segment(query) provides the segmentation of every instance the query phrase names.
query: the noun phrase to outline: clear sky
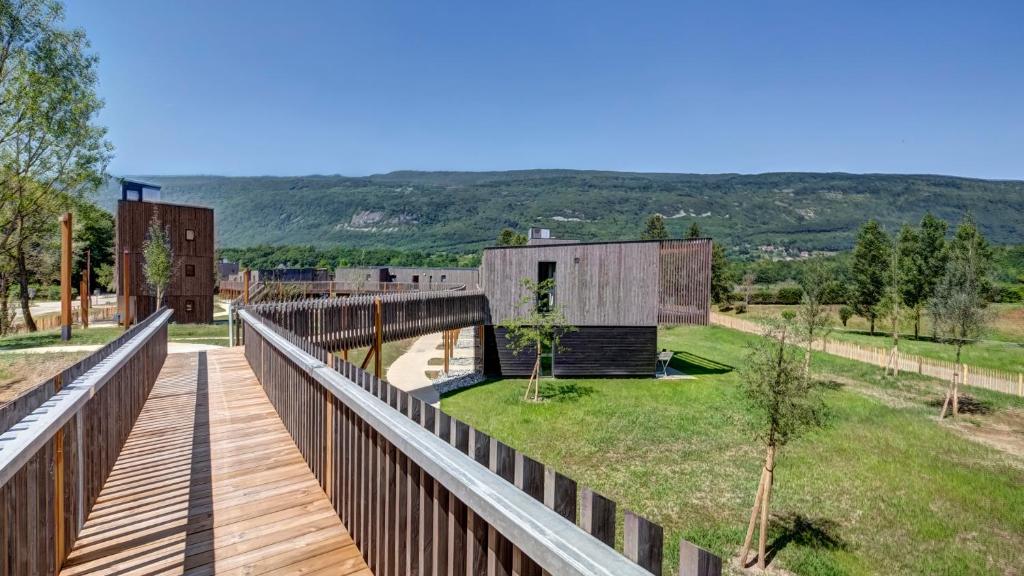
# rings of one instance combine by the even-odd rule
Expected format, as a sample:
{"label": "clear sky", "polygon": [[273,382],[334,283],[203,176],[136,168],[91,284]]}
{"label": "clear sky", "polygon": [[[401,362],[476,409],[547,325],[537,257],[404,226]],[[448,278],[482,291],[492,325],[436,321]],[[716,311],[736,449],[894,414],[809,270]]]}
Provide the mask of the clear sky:
{"label": "clear sky", "polygon": [[360,175],[403,169],[444,170],[495,170],[555,167],[564,168],[688,172],[826,171],[932,173],[1024,179],[1024,1],[713,0],[664,2],[460,1],[66,0],[68,25],[84,28],[100,58],[101,93],[107,104],[101,117],[117,150],[110,169],[113,174]]}

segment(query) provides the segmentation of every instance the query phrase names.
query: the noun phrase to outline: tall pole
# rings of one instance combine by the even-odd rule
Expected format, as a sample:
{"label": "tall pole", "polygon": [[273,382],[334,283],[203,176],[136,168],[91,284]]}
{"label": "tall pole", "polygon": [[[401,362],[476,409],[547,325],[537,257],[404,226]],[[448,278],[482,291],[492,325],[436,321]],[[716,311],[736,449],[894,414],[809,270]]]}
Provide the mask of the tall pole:
{"label": "tall pole", "polygon": [[126,330],[131,326],[131,306],[130,302],[131,296],[131,272],[130,253],[128,249],[125,249],[122,256],[123,304],[124,309],[123,320],[123,325]]}
{"label": "tall pole", "polygon": [[243,302],[245,306],[249,304],[250,291],[251,271],[249,268],[245,268],[243,275]]}
{"label": "tall pole", "polygon": [[61,340],[66,341],[71,340],[72,314],[72,306],[71,295],[72,291],[71,276],[72,264],[71,260],[72,252],[72,215],[69,211],[60,218],[61,232]]}
{"label": "tall pole", "polygon": [[382,361],[381,357],[383,340],[382,304],[381,298],[377,297],[374,302],[375,337],[374,344],[374,368],[375,374],[378,378],[382,378]]}
{"label": "tall pole", "polygon": [[91,306],[91,249],[86,249],[86,263],[85,284],[87,298]]}

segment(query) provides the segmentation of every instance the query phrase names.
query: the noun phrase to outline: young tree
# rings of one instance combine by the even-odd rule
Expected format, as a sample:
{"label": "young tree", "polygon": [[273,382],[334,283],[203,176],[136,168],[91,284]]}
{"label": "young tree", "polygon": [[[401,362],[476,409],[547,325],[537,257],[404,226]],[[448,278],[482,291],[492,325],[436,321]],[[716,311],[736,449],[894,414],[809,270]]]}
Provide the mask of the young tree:
{"label": "young tree", "polygon": [[807,429],[821,424],[824,410],[818,391],[818,385],[807,376],[797,348],[789,345],[791,328],[784,323],[768,325],[763,338],[758,339],[752,349],[743,372],[743,391],[758,419],[758,438],[765,446],[765,455],[761,475],[740,557],[741,566],[746,567],[755,529],[760,519],[757,564],[759,569],[765,569],[769,509],[778,449],[797,437]]}
{"label": "young tree", "polygon": [[711,284],[710,293],[712,302],[716,304],[722,304],[728,302],[733,289],[734,280],[732,270],[726,254],[724,246],[717,242],[714,242],[712,248],[711,279]]}
{"label": "young tree", "polygon": [[647,219],[644,231],[641,236],[641,239],[646,240],[666,240],[670,237],[664,223],[663,217],[659,214],[653,214]]}
{"label": "young tree", "polygon": [[804,273],[801,280],[801,286],[803,294],[799,308],[796,314],[797,325],[801,332],[801,337],[804,341],[807,351],[804,357],[804,365],[805,377],[810,377],[810,365],[814,343],[819,340],[824,341],[831,329],[832,322],[823,297],[829,285],[829,273],[819,262],[808,264],[808,268]]}
{"label": "young tree", "polygon": [[934,292],[939,281],[945,273],[946,261],[946,236],[949,224],[927,212],[922,219],[919,228],[914,236],[906,239],[906,245],[901,250],[901,254],[910,255],[911,263],[903,268],[910,274],[903,288],[904,300],[914,315],[914,336],[919,339],[921,316]]}
{"label": "young tree", "polygon": [[497,240],[497,246],[517,246],[526,245],[528,240],[526,235],[516,232],[510,228],[503,228],[499,234]]}
{"label": "young tree", "polygon": [[948,247],[946,270],[937,287],[930,306],[937,337],[955,347],[955,365],[952,379],[944,400],[939,419],[944,418],[951,404],[953,417],[959,416],[959,388],[961,377],[961,355],[963,347],[980,337],[984,330],[988,320],[984,296],[989,285],[988,275],[991,253],[986,242],[977,229],[969,215],[959,226],[956,234]]}
{"label": "young tree", "polygon": [[105,263],[95,268],[95,278],[98,285],[110,292],[115,292],[117,287],[116,286],[114,268],[111,264]]}
{"label": "young tree", "polygon": [[692,222],[687,232],[686,237],[688,239],[695,239],[701,237],[701,231],[699,226],[696,222]]}
{"label": "young tree", "polygon": [[163,296],[176,270],[176,265],[170,239],[169,229],[162,226],[156,208],[148,226],[146,238],[143,245],[143,272],[147,282],[155,292],[157,309],[163,304]]}
{"label": "young tree", "polygon": [[[885,374],[889,375],[890,368],[893,376],[898,376],[899,370],[899,325],[902,307],[904,300],[903,296],[907,275],[907,271],[904,266],[906,263],[901,250],[904,244],[897,240],[891,250],[889,271],[886,294],[880,307],[882,311],[891,321],[892,345],[885,368]],[[901,239],[908,228],[905,227],[900,235]]]}
{"label": "young tree", "polygon": [[879,315],[879,306],[885,294],[891,264],[890,259],[890,243],[888,237],[876,221],[870,219],[859,232],[854,250],[851,270],[853,284],[851,305],[858,314],[869,321],[871,335],[875,333],[875,322]]}
{"label": "young tree", "polygon": [[536,355],[535,361],[524,396],[524,400],[532,398],[533,402],[539,401],[539,387],[541,360],[544,350],[559,351],[564,350],[561,344],[561,339],[564,334],[576,331],[575,327],[569,324],[561,308],[554,302],[555,284],[553,278],[538,282],[523,278],[521,285],[526,292],[516,305],[518,315],[503,322],[499,325],[505,329],[509,348],[515,356],[526,350],[533,350]]}

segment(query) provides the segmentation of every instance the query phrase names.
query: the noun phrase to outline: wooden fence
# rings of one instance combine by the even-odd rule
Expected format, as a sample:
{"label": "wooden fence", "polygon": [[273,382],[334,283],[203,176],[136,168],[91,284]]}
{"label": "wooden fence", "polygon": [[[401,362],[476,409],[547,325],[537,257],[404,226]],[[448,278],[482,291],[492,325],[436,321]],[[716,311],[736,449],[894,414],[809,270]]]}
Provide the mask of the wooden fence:
{"label": "wooden fence", "polygon": [[[964,385],[977,387],[1018,396],[1024,396],[1024,373],[1016,373],[961,364],[962,381]],[[826,353],[879,366],[883,368],[887,365],[891,349],[882,347],[873,347],[835,340],[822,342],[815,348]],[[956,362],[939,360],[901,352],[899,354],[899,366],[901,371],[912,372],[945,380],[951,380],[956,367]],[[755,322],[718,313],[711,313],[711,323],[745,332],[761,334],[765,326]]]}
{"label": "wooden fence", "polygon": [[[289,318],[279,307],[240,311],[245,323],[245,355],[291,434],[375,574],[481,574],[555,574],[620,575],[663,572],[664,531],[661,526],[628,510],[620,518],[616,503],[516,450],[328,352],[321,343],[273,324],[271,318]],[[679,543],[681,576],[716,576],[722,573],[720,558],[684,540]],[[622,556],[614,550],[617,532],[623,534]],[[258,317],[257,310],[276,311],[273,317]]]}
{"label": "wooden fence", "polygon": [[[56,329],[60,328],[61,324],[60,311],[49,312],[33,315],[33,319],[38,330],[42,331]],[[98,306],[89,308],[89,318],[90,322],[113,320],[119,309],[115,306]],[[25,332],[26,330],[23,319],[19,317],[16,321],[14,326],[15,332]],[[73,318],[78,317],[78,322],[75,324],[81,325],[81,310],[79,306],[73,304]]]}
{"label": "wooden fence", "polygon": [[[365,294],[372,294],[466,290],[466,284],[430,282],[426,283],[381,282],[313,281],[267,281],[261,283],[266,286],[267,298],[277,301],[304,299],[316,296],[332,297]],[[235,297],[244,291],[244,282],[222,280],[218,286],[222,295]]]}
{"label": "wooden fence", "polygon": [[331,351],[347,350],[374,345],[376,334],[375,313],[379,302],[383,331],[383,343],[482,324],[485,317],[486,301],[482,291],[437,292],[421,292],[306,300],[293,302],[260,304],[249,307],[254,313],[296,335]]}
{"label": "wooden fence", "polygon": [[0,528],[0,576],[55,574],[71,549],[162,367],[167,351],[167,324],[172,312],[162,309],[98,351],[0,408]]}

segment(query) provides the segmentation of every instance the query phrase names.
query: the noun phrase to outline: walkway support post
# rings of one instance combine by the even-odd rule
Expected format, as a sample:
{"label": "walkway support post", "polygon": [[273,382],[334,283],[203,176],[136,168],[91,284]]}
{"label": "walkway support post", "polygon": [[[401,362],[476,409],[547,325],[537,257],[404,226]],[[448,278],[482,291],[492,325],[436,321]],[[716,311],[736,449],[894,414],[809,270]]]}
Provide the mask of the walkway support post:
{"label": "walkway support post", "polygon": [[249,305],[250,291],[251,271],[249,268],[245,268],[243,275],[243,301],[244,305]]}
{"label": "walkway support post", "polygon": [[374,374],[379,378],[383,378],[382,369],[381,351],[383,342],[382,301],[378,296],[374,301],[374,320],[375,324],[374,357]]}
{"label": "walkway support post", "polygon": [[81,279],[79,288],[80,294],[80,311],[82,328],[88,328],[89,322],[89,309],[88,286],[88,282],[85,276]]}
{"label": "walkway support post", "polygon": [[72,303],[71,298],[72,288],[71,277],[72,237],[72,214],[68,211],[60,218],[61,236],[61,340],[66,341],[71,340],[72,318]]}

